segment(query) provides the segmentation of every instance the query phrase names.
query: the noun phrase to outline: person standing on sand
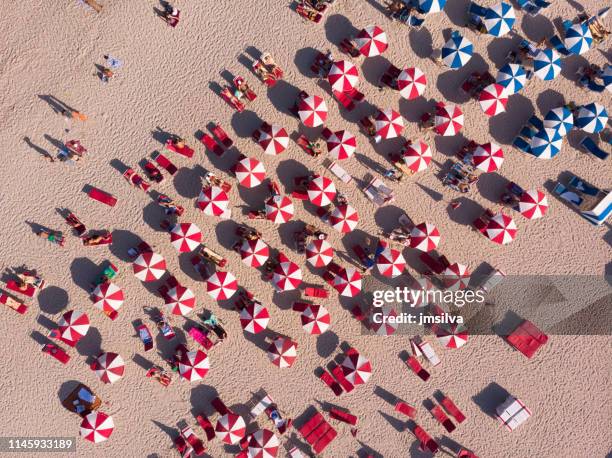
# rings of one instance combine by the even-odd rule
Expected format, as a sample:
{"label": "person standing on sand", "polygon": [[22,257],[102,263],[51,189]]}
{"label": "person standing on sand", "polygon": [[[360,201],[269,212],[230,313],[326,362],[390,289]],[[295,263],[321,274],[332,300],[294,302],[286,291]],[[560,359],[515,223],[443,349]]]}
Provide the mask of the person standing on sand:
{"label": "person standing on sand", "polygon": [[93,9],[98,13],[100,13],[102,10],[102,5],[101,5],[95,0],[81,0],[83,3],[89,6]]}

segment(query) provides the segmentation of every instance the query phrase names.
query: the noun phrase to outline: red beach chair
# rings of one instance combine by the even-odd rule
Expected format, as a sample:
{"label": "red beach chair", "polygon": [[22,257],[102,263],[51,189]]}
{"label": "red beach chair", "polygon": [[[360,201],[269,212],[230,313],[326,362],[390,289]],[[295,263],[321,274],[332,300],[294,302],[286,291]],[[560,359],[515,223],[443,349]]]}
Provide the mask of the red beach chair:
{"label": "red beach chair", "polygon": [[311,22],[318,23],[322,20],[323,16],[322,14],[305,6],[303,3],[299,3],[296,7],[296,12],[303,18]]}
{"label": "red beach chair", "polygon": [[110,194],[103,191],[94,187],[91,187],[88,192],[88,196],[93,199],[112,207],[114,207],[117,202],[117,198],[116,198]]}
{"label": "red beach chair", "polygon": [[342,387],[347,393],[353,391],[354,387],[345,377],[343,371],[341,367],[333,364],[331,372],[336,379]]}
{"label": "red beach chair", "polygon": [[364,100],[364,94],[359,91],[355,88],[350,89],[352,90],[343,93],[353,101],[358,103]]}
{"label": "red beach chair", "polygon": [[144,323],[136,328],[140,339],[144,345],[144,351],[146,352],[152,349],[154,345],[153,337],[148,327]]}
{"label": "red beach chair", "polygon": [[398,401],[395,406],[395,411],[403,414],[413,419],[416,417],[416,409],[408,404],[402,401]]}
{"label": "red beach chair", "polygon": [[27,312],[28,308],[26,305],[18,301],[12,297],[2,292],[0,295],[0,303],[5,305],[20,314],[24,314]]}
{"label": "red beach chair", "polygon": [[12,291],[25,295],[32,298],[38,289],[35,286],[28,284],[25,289],[21,289],[18,283],[14,280],[9,280],[6,284],[6,288]]}
{"label": "red beach chair", "polygon": [[211,131],[223,145],[226,149],[231,147],[233,145],[233,141],[227,134],[223,128],[218,124],[213,124]]}
{"label": "red beach chair", "polygon": [[192,447],[195,454],[197,456],[204,454],[206,450],[200,438],[196,436],[193,430],[189,425],[181,430],[181,434],[188,444]]}
{"label": "red beach chair", "polygon": [[151,162],[147,160],[144,164],[143,167],[149,179],[157,183],[160,183],[164,181],[164,177],[160,170]]}
{"label": "red beach chair", "polygon": [[435,405],[430,411],[436,420],[450,433],[454,431],[457,428],[444,412],[439,405]]}
{"label": "red beach chair", "polygon": [[458,453],[457,458],[478,458],[478,456],[474,454],[474,453],[470,451],[465,449],[461,449]]}
{"label": "red beach chair", "polygon": [[170,175],[174,175],[178,170],[176,166],[168,159],[162,154],[158,152],[155,156],[154,159],[157,163],[160,166],[166,170]]}
{"label": "red beach chair", "polygon": [[353,415],[346,411],[334,407],[329,410],[330,417],[335,419],[349,424],[355,426],[357,423],[358,418],[354,415]]}
{"label": "red beach chair", "polygon": [[243,103],[234,96],[229,88],[225,87],[220,93],[220,96],[231,106],[237,111],[240,112],[244,111],[245,107],[247,106]]}
{"label": "red beach chair", "polygon": [[189,147],[190,146],[185,145],[181,148],[178,148],[175,144],[172,139],[168,139],[165,145],[168,150],[184,156],[191,159],[194,153],[194,150]]}
{"label": "red beach chair", "polygon": [[209,151],[220,157],[221,156],[223,155],[224,151],[222,147],[216,143],[214,139],[209,135],[204,133],[200,139],[200,140],[205,146]]}
{"label": "red beach chair", "polygon": [[220,415],[224,415],[230,412],[230,411],[227,407],[221,400],[218,396],[211,401],[212,408],[213,407]]}
{"label": "red beach chair", "polygon": [[548,336],[535,326],[532,322],[525,320],[510,335],[506,337],[506,340],[516,349],[522,353],[528,358],[533,357],[540,347],[548,341]]}
{"label": "red beach chair", "polygon": [[333,392],[336,396],[340,396],[343,392],[343,390],[339,383],[337,383],[327,371],[323,370],[323,371],[319,376],[319,377]]}
{"label": "red beach chair", "polygon": [[334,97],[347,111],[351,111],[355,108],[355,104],[351,98],[346,94],[342,92],[333,90],[335,91],[332,91]]}
{"label": "red beach chair", "polygon": [[416,437],[420,442],[420,448],[422,451],[429,450],[432,454],[438,453],[439,449],[438,445],[420,425],[416,425],[413,431]]}
{"label": "red beach chair", "polygon": [[304,294],[309,297],[322,298],[327,298],[329,295],[327,291],[323,288],[308,287],[304,289]]}
{"label": "red beach chair", "polygon": [[446,269],[443,263],[439,261],[434,258],[428,253],[421,253],[418,258],[429,268],[436,274],[440,274]]}
{"label": "red beach chair", "polygon": [[196,419],[204,431],[206,435],[207,440],[210,441],[216,437],[215,431],[213,426],[209,419],[205,416],[202,414],[196,416]]}
{"label": "red beach chair", "polygon": [[410,356],[405,362],[408,367],[413,370],[415,374],[419,376],[423,381],[427,381],[430,377],[429,372],[423,368],[418,360],[414,356]]}
{"label": "red beach chair", "polygon": [[50,355],[59,361],[64,365],[68,363],[70,359],[70,357],[64,350],[57,346],[50,343],[46,343],[42,348],[42,352]]}
{"label": "red beach chair", "polygon": [[179,435],[178,437],[174,439],[174,443],[182,458],[190,458],[192,457],[193,449],[185,440],[182,435]]}
{"label": "red beach chair", "polygon": [[450,397],[444,396],[441,401],[441,404],[444,408],[450,415],[454,417],[457,423],[462,423],[466,419],[465,415],[461,412],[451,399]]}
{"label": "red beach chair", "polygon": [[206,334],[198,327],[194,327],[188,330],[188,334],[197,342],[201,345],[207,350],[208,350],[214,346],[214,342],[208,338]]}

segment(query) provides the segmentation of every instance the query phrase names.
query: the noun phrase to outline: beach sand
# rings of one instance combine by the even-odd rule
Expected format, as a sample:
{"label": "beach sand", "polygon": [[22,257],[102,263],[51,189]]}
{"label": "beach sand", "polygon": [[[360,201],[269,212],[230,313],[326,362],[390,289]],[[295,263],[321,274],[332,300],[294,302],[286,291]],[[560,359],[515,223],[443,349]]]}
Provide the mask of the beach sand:
{"label": "beach sand", "polygon": [[[262,159],[270,175],[289,193],[292,178],[308,171],[323,172],[322,160],[305,155],[294,143],[279,157],[265,156],[249,135],[264,120],[299,132],[318,133],[316,129],[302,129],[288,111],[299,89],[325,97],[329,108],[328,126],[333,130],[347,128],[358,136],[358,152],[369,161],[389,167],[385,155],[401,144],[393,139],[374,148],[355,123],[373,106],[397,108],[408,122],[404,137],[419,138],[417,119],[439,99],[461,104],[467,116],[463,136],[478,142],[495,141],[503,147],[507,158],[500,172],[483,176],[474,192],[461,196],[462,207],[449,213],[447,203],[460,196],[442,185],[437,170],[462,144],[463,138],[422,136],[434,149],[434,167],[394,186],[398,199],[378,210],[357,186],[370,170],[355,158],[341,164],[357,179],[351,184],[335,183],[361,215],[358,230],[344,237],[325,226],[333,246],[341,252],[366,237],[392,228],[403,210],[416,222],[427,220],[439,227],[443,238],[439,251],[474,270],[484,261],[511,274],[610,275],[612,234],[609,227],[593,227],[551,195],[549,215],[534,222],[515,214],[520,234],[510,246],[498,246],[470,229],[469,223],[485,208],[492,207],[508,180],[527,188],[546,187],[567,170],[603,188],[612,186],[611,162],[600,163],[573,147],[581,136],[572,134],[555,160],[541,161],[511,149],[510,142],[525,120],[571,100],[579,104],[597,100],[611,108],[609,92],[599,95],[579,90],[573,83],[575,70],[587,61],[605,64],[605,44],[583,56],[566,58],[562,75],[549,83],[534,78],[521,93],[510,98],[507,112],[490,119],[457,88],[471,71],[490,69],[494,74],[517,39],[480,36],[460,28],[475,44],[475,57],[460,71],[439,68],[425,57],[443,44],[442,31],[463,25],[468,1],[449,1],[445,13],[430,16],[418,32],[386,19],[374,0],[337,0],[320,26],[304,22],[282,1],[178,2],[182,20],[176,30],[166,26],[154,13],[155,1],[107,2],[99,15],[71,1],[44,8],[34,0],[24,0],[4,13],[0,67],[0,142],[3,146],[3,165],[0,171],[0,253],[4,269],[25,264],[38,270],[48,283],[24,317],[2,309],[0,335],[3,402],[0,407],[2,436],[78,436],[80,417],[63,409],[60,402],[77,380],[90,386],[106,403],[101,410],[113,416],[116,428],[110,440],[97,445],[78,439],[77,456],[178,456],[171,448],[177,422],[184,419],[195,426],[194,413],[212,413],[209,401],[217,395],[243,415],[251,394],[263,386],[288,417],[299,418],[308,407],[329,403],[341,405],[359,417],[357,438],[352,437],[347,425],[331,421],[340,434],[323,454],[330,457],[363,456],[369,451],[386,457],[423,456],[410,430],[386,399],[385,390],[417,407],[417,422],[446,446],[456,442],[484,457],[604,457],[610,450],[610,336],[551,336],[548,344],[530,361],[496,336],[475,336],[460,350],[447,350],[433,343],[442,361],[426,384],[408,370],[397,355],[408,348],[408,336],[377,337],[361,335],[360,327],[334,295],[322,303],[332,312],[332,329],[318,338],[306,334],[290,305],[297,293],[278,294],[232,251],[234,223],[203,215],[194,206],[205,169],[234,181],[228,171],[239,152]],[[122,164],[133,167],[156,150],[163,150],[164,131],[181,135],[197,152],[191,160],[167,153],[180,172],[154,188],[176,198],[187,209],[181,221],[195,222],[204,230],[206,243],[229,259],[228,270],[271,309],[270,330],[290,336],[298,342],[298,359],[290,370],[271,365],[259,338],[244,339],[236,311],[209,298],[185,255],[179,256],[158,224],[164,215],[148,195],[131,187],[121,176]],[[199,309],[210,309],[224,321],[231,338],[210,352],[211,370],[204,381],[191,384],[177,380],[167,389],[144,377],[146,364],[163,362],[157,352],[143,353],[131,322],[144,317],[142,306],[163,306],[163,301],[132,275],[126,250],[142,238],[166,258],[170,271],[197,293]],[[319,87],[308,67],[317,50],[334,50],[342,38],[371,23],[386,30],[391,46],[383,56],[360,61],[360,87],[368,101],[347,115],[328,94],[326,81]],[[337,399],[312,373],[339,353],[341,342],[347,342],[373,361],[373,375],[369,383]],[[66,366],[40,353],[41,338],[68,308],[88,312],[93,326]],[[115,242],[111,248],[87,248],[69,234],[63,249],[34,236],[28,222],[69,232],[55,208],[70,208],[91,228],[111,228]],[[128,298],[114,323],[91,305],[87,291],[105,259],[114,262],[122,270],[116,281]],[[399,67],[419,66],[430,79],[425,96],[409,103],[390,90],[380,92],[374,84],[389,61]],[[552,20],[575,17],[574,2],[557,2],[535,18],[518,13],[517,31],[534,41],[553,33]],[[438,389],[451,396],[468,418],[449,438],[422,405]],[[522,399],[534,416],[511,433],[490,416],[500,388]],[[212,89],[225,83],[225,73],[244,75],[259,96],[243,113],[236,113]],[[254,221],[268,243],[302,264],[306,283],[323,284],[291,246],[294,222],[277,227],[265,221]],[[126,377],[114,385],[103,385],[85,363],[102,350],[119,352],[127,362]],[[221,123],[237,145],[221,159],[211,157],[193,135],[212,121]],[[268,91],[246,67],[258,51],[269,51],[285,71],[285,79]],[[56,155],[56,143],[78,137],[90,152],[74,166],[44,160],[42,150]],[[247,221],[240,206],[258,207],[266,196],[265,185],[248,191],[235,186],[230,195],[235,223]],[[95,77],[95,67],[107,53],[125,61],[108,85]],[[67,121],[44,100],[49,94],[89,116],[87,122]],[[89,199],[82,190],[88,184],[114,194],[120,202],[112,209]],[[210,456],[230,456],[237,452],[215,440],[208,444]],[[322,226],[316,217],[296,201],[296,219]],[[172,352],[170,344],[157,337],[158,350],[166,357]],[[591,0],[582,4],[590,13],[603,4]],[[172,324],[181,328],[186,320],[176,316]],[[415,265],[416,253],[406,253],[409,263]]]}

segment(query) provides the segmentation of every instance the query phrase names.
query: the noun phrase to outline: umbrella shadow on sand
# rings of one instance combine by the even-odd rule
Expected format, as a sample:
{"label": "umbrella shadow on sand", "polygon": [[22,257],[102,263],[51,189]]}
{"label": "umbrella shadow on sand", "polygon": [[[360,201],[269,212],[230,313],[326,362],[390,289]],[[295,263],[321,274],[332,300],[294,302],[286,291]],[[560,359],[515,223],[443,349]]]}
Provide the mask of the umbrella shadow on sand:
{"label": "umbrella shadow on sand", "polygon": [[236,234],[236,229],[241,226],[241,225],[233,220],[224,220],[215,225],[215,234],[218,242],[224,249],[231,250],[234,244],[238,240],[238,236]]}
{"label": "umbrella shadow on sand", "polygon": [[[450,157],[454,157],[457,152],[461,150],[462,147],[466,145],[468,141],[463,135],[463,133],[459,133],[458,135],[450,136],[436,136],[434,140],[435,147],[436,151],[446,156]],[[445,168],[443,163],[442,169],[446,169]]]}
{"label": "umbrella shadow on sand", "polygon": [[160,225],[162,221],[168,217],[165,213],[163,208],[154,201],[151,201],[150,203],[143,207],[143,219],[144,223],[148,225],[152,229],[157,232],[166,232]]}
{"label": "umbrella shadow on sand", "polygon": [[452,69],[440,74],[435,85],[444,98],[450,102],[457,103],[464,103],[470,100],[470,95],[461,89],[462,85],[473,72],[484,72],[489,70],[489,65],[479,53],[474,53],[468,63],[460,68],[452,71]]}
{"label": "umbrella shadow on sand", "polygon": [[483,413],[494,418],[496,414],[496,407],[503,402],[508,397],[510,393],[495,382],[492,382],[476,395],[472,397],[473,402],[480,408]]}
{"label": "umbrella shadow on sand", "polygon": [[522,16],[521,28],[526,38],[536,43],[545,38],[552,36],[556,31],[554,25],[551,20],[540,14],[533,16],[526,14]]}
{"label": "umbrella shadow on sand", "polygon": [[338,347],[339,343],[339,337],[333,332],[328,330],[322,334],[317,337],[316,345],[318,357],[325,358],[331,356]]}
{"label": "umbrella shadow on sand", "polygon": [[202,187],[202,182],[206,172],[202,166],[197,164],[192,167],[194,168],[184,167],[180,168],[173,178],[173,184],[176,191],[180,196],[189,199],[195,199],[199,194]]}
{"label": "umbrella shadow on sand", "polygon": [[159,429],[169,436],[170,439],[174,440],[179,434],[179,433],[178,429],[166,425],[156,420],[151,420],[152,423],[156,425]]}
{"label": "umbrella shadow on sand", "polygon": [[52,315],[58,313],[66,308],[69,302],[69,297],[67,291],[56,286],[48,286],[41,290],[37,297],[39,305],[41,311]]}
{"label": "umbrella shadow on sand", "polygon": [[294,60],[294,64],[297,68],[299,72],[303,75],[307,77],[314,77],[316,76],[311,69],[313,63],[319,52],[327,53],[327,50],[321,51],[312,47],[306,47],[298,50],[295,55]]}
{"label": "umbrella shadow on sand", "polygon": [[92,288],[92,282],[101,274],[102,268],[89,259],[87,258],[81,257],[73,260],[70,266],[70,270],[73,282],[79,287],[89,293]]}
{"label": "umbrella shadow on sand", "polygon": [[[539,94],[536,100],[536,104],[542,116],[545,116],[551,109],[563,106],[565,103],[565,96],[557,91],[551,89],[547,89]],[[565,66],[565,60],[564,63]]]}
{"label": "umbrella shadow on sand", "polygon": [[326,38],[331,44],[338,45],[343,39],[355,36],[359,31],[347,17],[341,14],[334,14],[329,16],[324,25]]}
{"label": "umbrella shadow on sand", "polygon": [[454,209],[449,205],[447,209],[450,220],[460,225],[471,226],[472,222],[484,212],[485,210],[479,203],[467,197],[460,197],[454,200],[461,205],[458,209]]}
{"label": "umbrella shadow on sand", "polygon": [[453,24],[460,27],[465,27],[467,23],[467,13],[470,2],[469,0],[448,0],[444,8],[444,12],[448,17]]}
{"label": "umbrella shadow on sand", "polygon": [[100,333],[96,327],[90,326],[86,336],[77,342],[76,347],[77,352],[82,356],[91,357],[99,355],[102,351],[102,338]]}
{"label": "umbrella shadow on sand", "polygon": [[112,254],[123,262],[131,262],[134,260],[128,255],[128,250],[140,244],[144,240],[139,236],[130,231],[121,229],[116,229],[112,232],[113,242],[109,248]]}
{"label": "umbrella shadow on sand", "polygon": [[278,80],[276,84],[268,90],[268,96],[269,100],[277,111],[284,114],[294,116],[290,109],[296,102],[298,95],[301,91],[301,89],[285,80]]}
{"label": "umbrella shadow on sand", "polygon": [[215,387],[203,384],[199,384],[191,390],[190,401],[192,407],[191,411],[194,416],[203,415],[208,417],[215,414],[215,410],[211,405],[211,401],[220,395]]}
{"label": "umbrella shadow on sand", "polygon": [[386,205],[377,209],[374,215],[374,220],[383,233],[387,233],[391,232],[394,228],[398,227],[398,221],[401,215],[405,214],[404,210],[394,205]]}
{"label": "umbrella shadow on sand", "polygon": [[246,110],[240,113],[237,112],[232,115],[231,126],[238,137],[245,138],[251,138],[252,133],[261,126],[263,120],[254,111]]}
{"label": "umbrella shadow on sand", "polygon": [[490,173],[483,173],[476,184],[478,190],[483,197],[494,204],[499,204],[499,200],[506,187],[510,182],[509,180],[495,172]]}
{"label": "umbrella shadow on sand", "polygon": [[500,68],[508,61],[507,57],[510,52],[517,49],[522,37],[518,35],[510,37],[509,36],[503,37],[499,37],[491,41],[487,48],[487,53],[491,61],[495,67]]}
{"label": "umbrella shadow on sand", "polygon": [[391,64],[391,62],[385,57],[381,55],[365,59],[362,65],[360,70],[362,75],[365,80],[374,86],[379,86],[381,77],[384,74]]}
{"label": "umbrella shadow on sand", "polygon": [[357,458],[384,458],[384,456],[380,453],[375,450],[368,445],[361,441],[356,441],[360,444],[360,449],[356,451]]}
{"label": "umbrella shadow on sand", "polygon": [[423,58],[427,58],[431,56],[433,52],[433,42],[432,35],[426,27],[422,27],[418,29],[411,28],[408,34],[409,43],[413,51],[418,57]]}
{"label": "umbrella shadow on sand", "polygon": [[515,94],[510,97],[506,111],[495,116],[489,117],[489,131],[492,138],[500,144],[507,145],[511,144],[514,138],[529,118],[534,112],[534,107],[532,101],[526,97],[520,94]]}
{"label": "umbrella shadow on sand", "polygon": [[285,191],[285,194],[289,195],[295,189],[294,178],[302,176],[308,176],[311,172],[304,164],[293,159],[288,159],[279,163],[276,169],[276,174],[280,183],[283,187]]}

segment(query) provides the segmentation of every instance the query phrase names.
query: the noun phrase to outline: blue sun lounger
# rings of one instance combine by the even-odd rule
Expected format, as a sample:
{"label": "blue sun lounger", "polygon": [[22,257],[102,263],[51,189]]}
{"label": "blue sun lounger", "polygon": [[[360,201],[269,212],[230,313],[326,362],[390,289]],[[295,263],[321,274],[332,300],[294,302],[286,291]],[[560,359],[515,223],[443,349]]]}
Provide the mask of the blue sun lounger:
{"label": "blue sun lounger", "polygon": [[548,40],[551,45],[560,54],[565,56],[569,56],[571,53],[568,51],[563,42],[558,35],[557,36],[556,34],[551,37]]}
{"label": "blue sun lounger", "polygon": [[589,153],[600,159],[604,160],[608,158],[610,154],[601,149],[595,142],[591,137],[586,136],[580,141],[580,146]]}
{"label": "blue sun lounger", "polygon": [[517,136],[514,140],[512,144],[513,146],[522,151],[529,154],[532,154],[530,145],[525,139],[520,136]]}

